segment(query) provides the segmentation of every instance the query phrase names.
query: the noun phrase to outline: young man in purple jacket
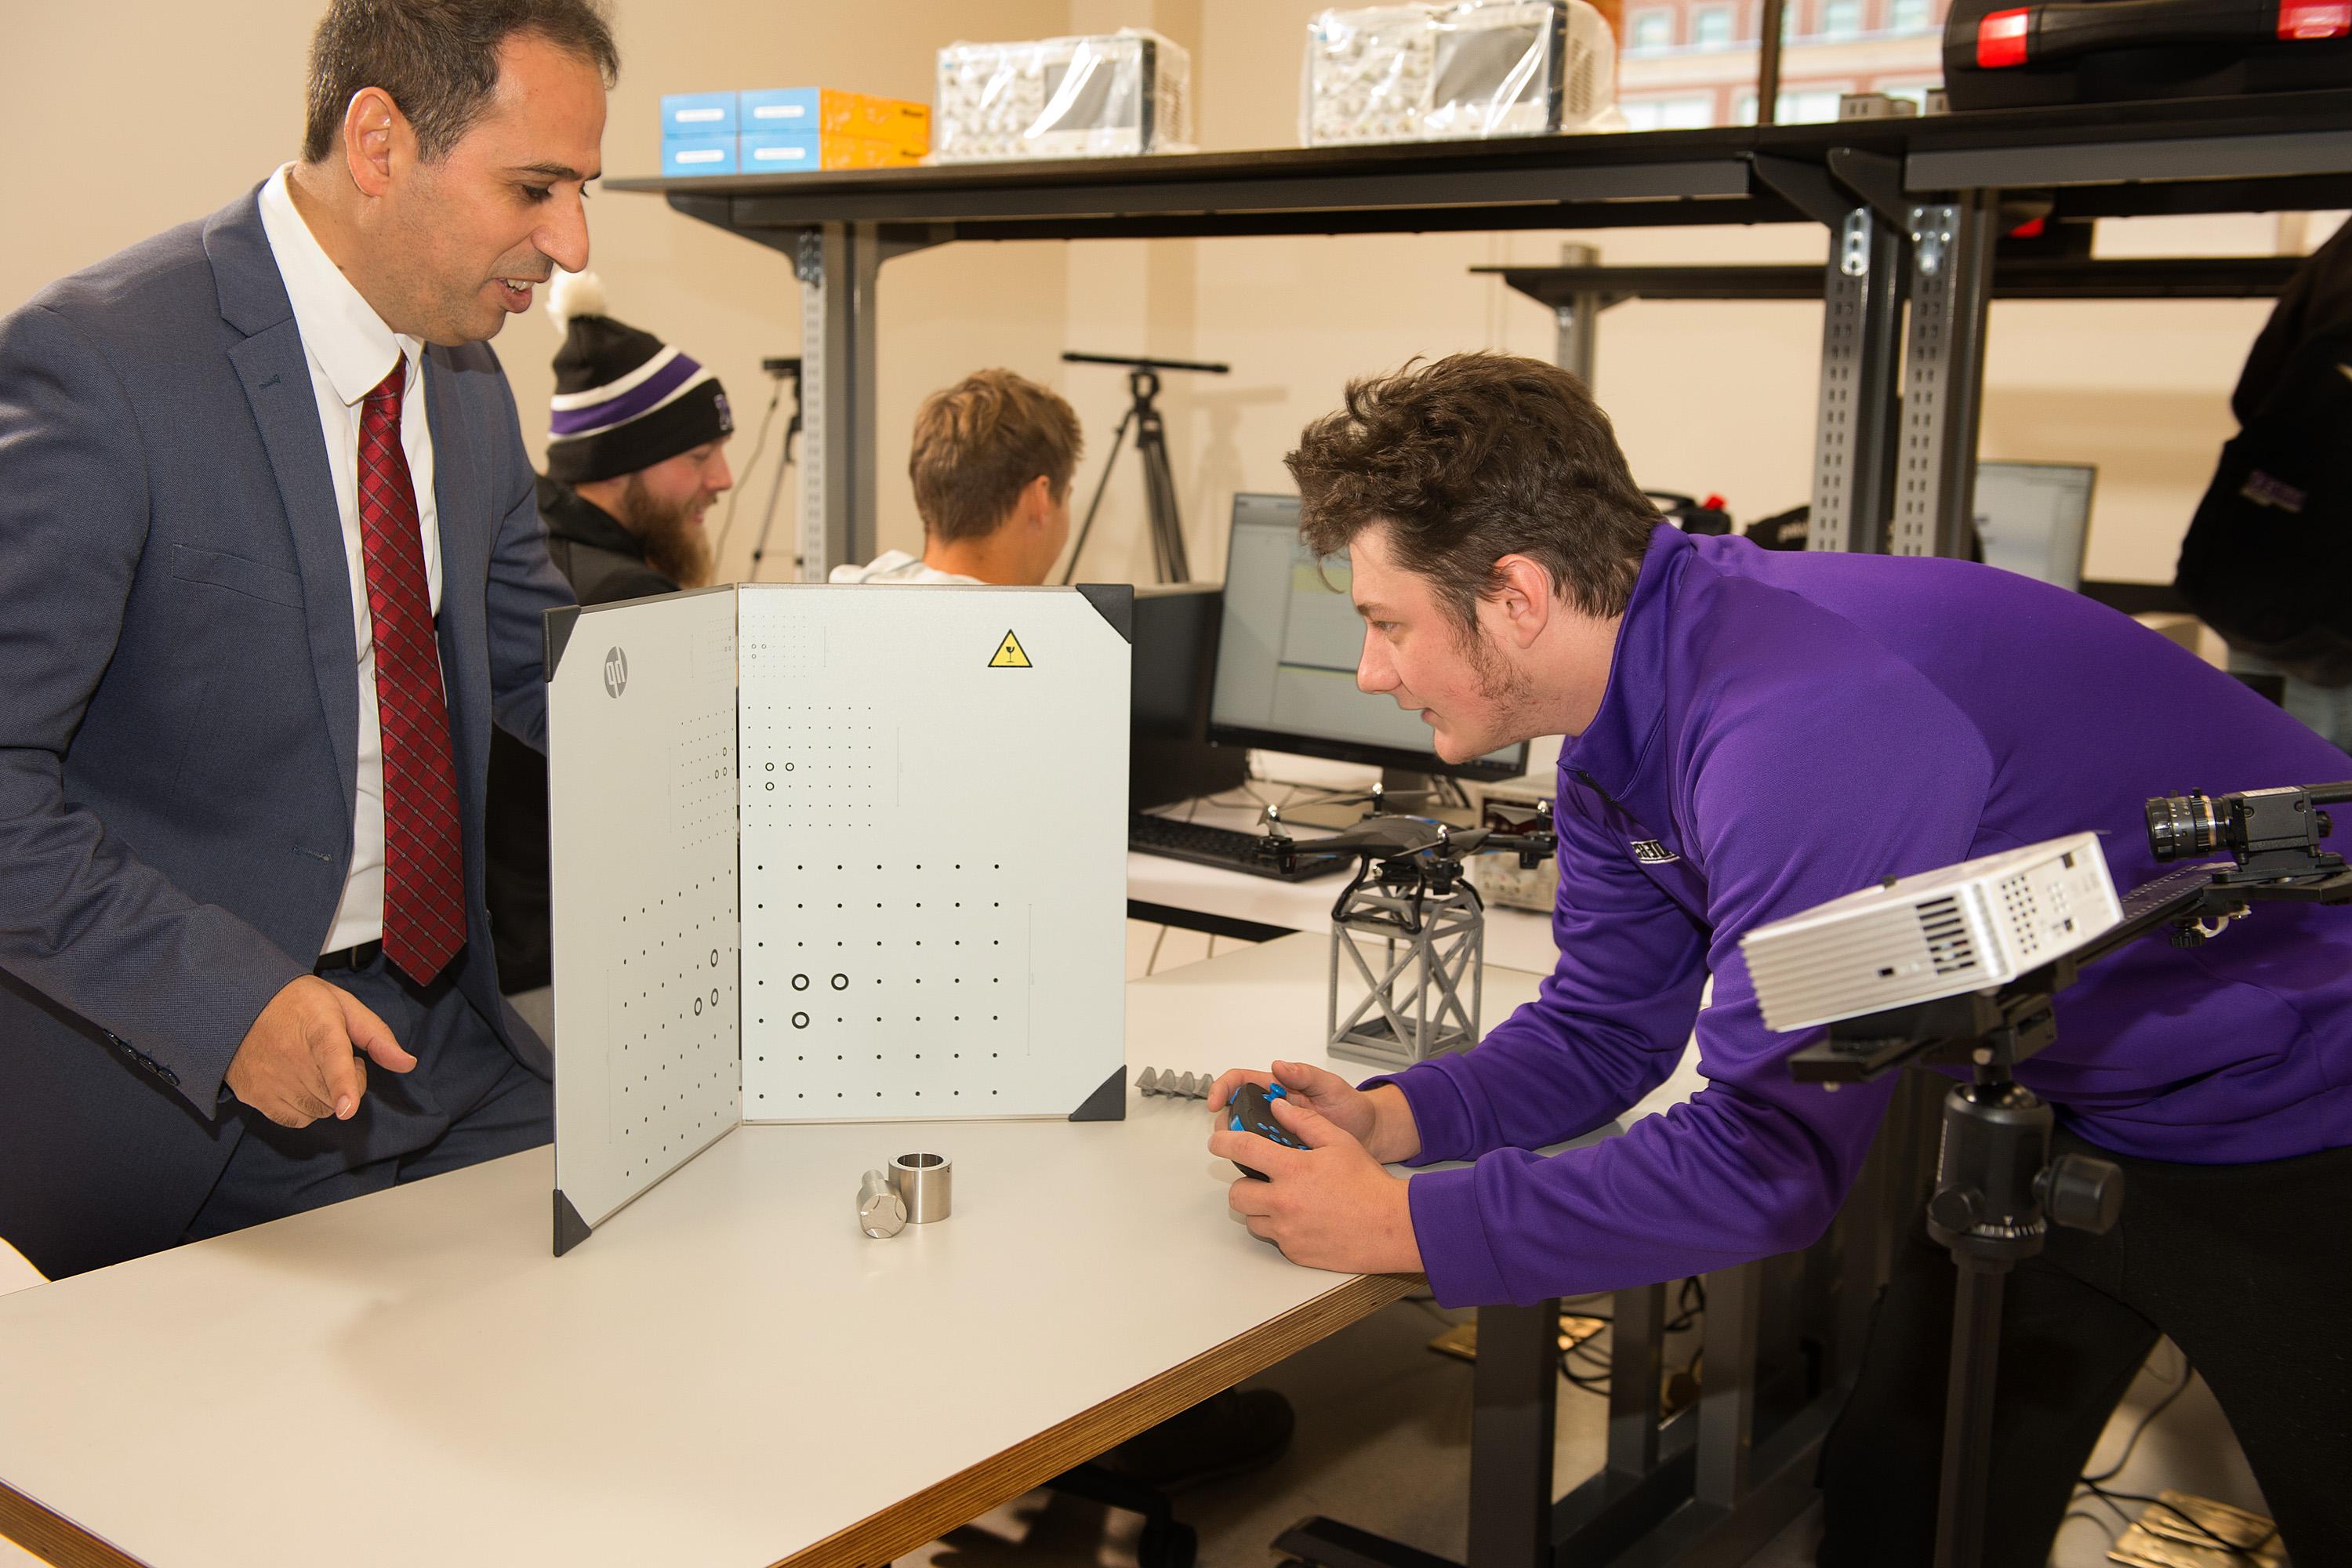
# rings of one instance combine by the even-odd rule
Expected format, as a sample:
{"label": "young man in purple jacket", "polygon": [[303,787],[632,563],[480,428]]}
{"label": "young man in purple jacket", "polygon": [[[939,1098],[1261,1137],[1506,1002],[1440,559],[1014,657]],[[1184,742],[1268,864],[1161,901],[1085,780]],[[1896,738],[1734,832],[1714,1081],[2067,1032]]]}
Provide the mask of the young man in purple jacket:
{"label": "young man in purple jacket", "polygon": [[[1558,964],[1539,994],[1474,1049],[1355,1086],[1302,1063],[1221,1079],[1213,1106],[1245,1078],[1289,1087],[1276,1112],[1308,1150],[1220,1131],[1210,1147],[1271,1177],[1234,1183],[1232,1205],[1298,1263],[1347,1271],[1424,1271],[1444,1303],[1528,1302],[1693,1275],[1806,1246],[1823,1233],[1862,1162],[1893,1091],[1892,1080],[1832,1094],[1789,1079],[1787,1058],[1817,1037],[1766,1029],[1738,944],[1746,931],[1877,881],[2084,829],[2098,830],[2119,887],[2153,875],[2142,806],[2154,795],[2327,781],[2352,774],[2352,759],[2171,642],[2078,595],[1966,562],[1764,550],[1661,526],[1581,383],[1538,361],[1467,353],[1357,384],[1289,457],[1310,545],[1348,552],[1366,636],[1358,684],[1422,711],[1441,756],[1460,761],[1537,735],[1559,734]],[[2059,1042],[2016,1074],[2058,1110],[2061,1148],[2091,1148],[2126,1169],[2124,1220],[2105,1237],[2061,1230],[2009,1286],[1988,1562],[2041,1563],[2103,1422],[2160,1333],[2170,1334],[2215,1389],[2297,1562],[2352,1562],[2342,1478],[2352,1470],[2352,1357],[2337,1330],[2352,1277],[2352,910],[2278,905],[2190,952],[2148,942],[2100,963],[2061,998]],[[1826,1565],[1926,1563],[1932,1538],[1951,1271],[1924,1237],[1882,1303],[1860,1387],[1825,1451]],[[1695,1030],[1706,1089],[1603,1143],[1545,1158],[1531,1152],[1604,1125],[1666,1078]],[[1465,1160],[1469,1167],[1394,1178],[1381,1165]]]}

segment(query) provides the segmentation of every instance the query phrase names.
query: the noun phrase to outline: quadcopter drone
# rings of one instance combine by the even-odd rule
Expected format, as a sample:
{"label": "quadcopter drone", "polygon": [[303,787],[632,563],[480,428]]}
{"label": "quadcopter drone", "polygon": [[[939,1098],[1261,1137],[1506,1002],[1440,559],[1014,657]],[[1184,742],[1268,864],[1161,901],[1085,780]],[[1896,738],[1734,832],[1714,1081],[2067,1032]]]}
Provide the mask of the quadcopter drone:
{"label": "quadcopter drone", "polygon": [[[1489,819],[1496,825],[1462,831],[1427,818],[1378,814],[1342,832],[1301,842],[1284,832],[1278,807],[1268,806],[1263,816],[1268,831],[1257,848],[1260,857],[1290,871],[1301,856],[1356,855],[1360,864],[1334,904],[1334,917],[1357,926],[1387,925],[1408,936],[1422,933],[1424,900],[1448,899],[1460,890],[1475,900],[1476,894],[1465,879],[1465,858],[1479,853],[1517,853],[1522,868],[1532,868],[1554,853],[1558,846],[1549,802],[1525,812],[1489,807]],[[1369,882],[1379,890],[1375,908],[1357,897]]]}

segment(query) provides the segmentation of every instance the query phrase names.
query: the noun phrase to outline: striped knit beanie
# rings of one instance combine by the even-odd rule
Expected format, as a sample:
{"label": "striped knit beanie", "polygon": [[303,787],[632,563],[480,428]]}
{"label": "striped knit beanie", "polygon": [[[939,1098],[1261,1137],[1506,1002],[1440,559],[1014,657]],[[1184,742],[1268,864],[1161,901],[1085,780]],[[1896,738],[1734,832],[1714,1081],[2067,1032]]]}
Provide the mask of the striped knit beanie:
{"label": "striped knit beanie", "polygon": [[547,308],[566,334],[553,363],[556,378],[546,456],[547,476],[566,484],[625,476],[730,434],[734,427],[727,397],[713,373],[677,349],[605,315],[602,284],[593,273],[559,274],[548,293]]}

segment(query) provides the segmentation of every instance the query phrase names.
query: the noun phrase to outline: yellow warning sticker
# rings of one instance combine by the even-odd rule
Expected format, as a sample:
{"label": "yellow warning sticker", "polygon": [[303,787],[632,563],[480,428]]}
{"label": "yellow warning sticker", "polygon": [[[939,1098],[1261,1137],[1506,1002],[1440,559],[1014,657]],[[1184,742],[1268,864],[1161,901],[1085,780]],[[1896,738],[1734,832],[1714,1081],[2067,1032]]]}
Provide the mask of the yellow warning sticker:
{"label": "yellow warning sticker", "polygon": [[1008,629],[994,655],[989,662],[988,668],[1026,668],[1034,667],[1013,632]]}

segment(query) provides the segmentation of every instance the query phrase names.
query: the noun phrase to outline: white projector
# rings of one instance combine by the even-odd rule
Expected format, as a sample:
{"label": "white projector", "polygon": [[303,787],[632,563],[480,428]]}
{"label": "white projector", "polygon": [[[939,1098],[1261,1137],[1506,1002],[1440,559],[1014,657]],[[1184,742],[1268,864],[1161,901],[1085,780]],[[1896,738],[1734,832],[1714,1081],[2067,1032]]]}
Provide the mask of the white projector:
{"label": "white projector", "polygon": [[2119,923],[2123,912],[2095,835],[2084,832],[1874,886],[1748,932],[1740,942],[1767,1026],[1783,1033],[1999,985],[2064,955]]}

